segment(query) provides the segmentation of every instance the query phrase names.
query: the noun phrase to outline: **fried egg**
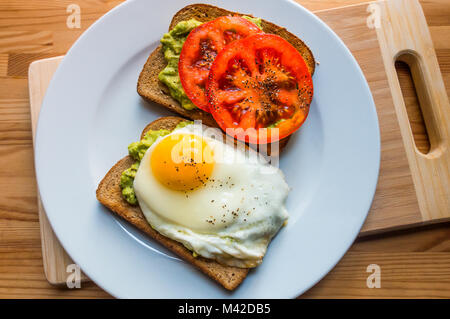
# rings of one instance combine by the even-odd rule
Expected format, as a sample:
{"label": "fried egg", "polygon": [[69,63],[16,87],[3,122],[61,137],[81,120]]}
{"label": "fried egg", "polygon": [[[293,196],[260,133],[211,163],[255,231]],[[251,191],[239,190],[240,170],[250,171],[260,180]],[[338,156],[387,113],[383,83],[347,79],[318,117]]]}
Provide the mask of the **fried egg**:
{"label": "fried egg", "polygon": [[222,132],[211,134],[210,128],[195,123],[158,138],[146,152],[137,171],[134,182],[134,188],[140,207],[150,225],[161,234],[181,243],[195,254],[215,260],[225,265],[248,268],[260,264],[269,243],[288,218],[288,214],[284,205],[289,189],[281,170],[270,165],[266,160],[251,149],[224,142]]}

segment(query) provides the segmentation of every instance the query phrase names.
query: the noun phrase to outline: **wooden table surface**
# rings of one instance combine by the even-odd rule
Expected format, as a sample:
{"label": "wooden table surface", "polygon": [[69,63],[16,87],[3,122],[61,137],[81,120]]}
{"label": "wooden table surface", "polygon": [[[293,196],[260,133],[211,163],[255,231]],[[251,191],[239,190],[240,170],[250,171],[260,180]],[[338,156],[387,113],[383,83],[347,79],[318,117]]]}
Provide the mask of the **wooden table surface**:
{"label": "wooden table surface", "polygon": [[[85,283],[81,289],[64,289],[53,287],[46,281],[43,270],[37,209],[36,184],[34,169],[27,78],[27,70],[31,61],[42,58],[63,55],[86,28],[106,12],[121,2],[117,0],[79,0],[75,1],[39,0],[0,0],[0,294],[0,298],[106,298],[111,297],[93,283]],[[321,281],[302,296],[309,298],[383,297],[388,298],[450,298],[450,223],[423,228],[358,239],[337,266]],[[448,93],[450,92],[450,0],[423,0],[422,4],[429,26]],[[365,2],[361,0],[297,0],[311,11]],[[69,29],[66,24],[68,4],[77,3],[81,8],[81,29]],[[381,266],[381,288],[368,289],[365,282],[369,274],[365,270],[370,263]],[[421,129],[419,124],[416,129],[420,135]]]}

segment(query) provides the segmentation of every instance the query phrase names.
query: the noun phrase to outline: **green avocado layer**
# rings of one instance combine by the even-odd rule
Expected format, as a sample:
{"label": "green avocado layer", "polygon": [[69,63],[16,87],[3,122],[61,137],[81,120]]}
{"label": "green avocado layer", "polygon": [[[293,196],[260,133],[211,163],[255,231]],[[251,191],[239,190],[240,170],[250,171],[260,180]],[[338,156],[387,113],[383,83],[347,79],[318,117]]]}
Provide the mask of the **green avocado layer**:
{"label": "green avocado layer", "polygon": [[158,79],[169,88],[170,95],[181,104],[184,109],[191,110],[196,107],[188,98],[182,86],[178,71],[178,63],[182,47],[188,35],[193,29],[202,24],[202,23],[194,19],[179,22],[172,30],[165,34],[164,34],[161,40],[164,56],[168,64],[159,74]]}
{"label": "green avocado layer", "polygon": [[[173,131],[162,129],[160,130],[149,130],[140,141],[131,143],[128,147],[128,151],[129,155],[136,161],[131,167],[122,172],[120,182],[120,186],[122,190],[122,195],[127,202],[133,205],[137,205],[137,200],[133,186],[135,176],[137,171],[139,167],[140,162],[148,149],[159,137],[167,135]],[[176,126],[174,130],[182,128],[192,123],[193,122],[187,121],[182,121]]]}
{"label": "green avocado layer", "polygon": [[245,16],[241,16],[244,18],[254,23],[255,24],[262,30],[261,21],[262,21],[261,18],[255,17]]}
{"label": "green avocado layer", "polygon": [[[183,45],[189,33],[203,23],[191,18],[190,20],[179,22],[174,28],[164,35],[160,41],[162,43],[162,47],[165,59],[167,61],[167,65],[158,75],[159,80],[169,88],[170,95],[181,104],[184,109],[191,110],[197,107],[188,98],[182,86],[178,71],[178,63]],[[256,24],[261,29],[261,19],[247,16],[242,17]]]}

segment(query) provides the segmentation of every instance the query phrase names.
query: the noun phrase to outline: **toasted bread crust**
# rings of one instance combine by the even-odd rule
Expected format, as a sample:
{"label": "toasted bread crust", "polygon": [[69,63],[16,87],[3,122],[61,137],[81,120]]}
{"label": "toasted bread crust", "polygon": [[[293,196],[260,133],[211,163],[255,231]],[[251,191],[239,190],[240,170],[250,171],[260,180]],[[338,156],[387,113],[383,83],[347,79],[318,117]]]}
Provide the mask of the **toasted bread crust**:
{"label": "toasted bread crust", "polygon": [[[108,172],[99,185],[96,192],[97,199],[114,213],[118,215],[179,256],[186,261],[192,264],[204,273],[219,283],[225,288],[229,290],[234,290],[244,279],[248,273],[249,269],[226,266],[220,264],[214,261],[200,257],[193,257],[192,253],[180,243],[166,237],[160,234],[149,225],[138,205],[131,205],[123,199],[120,186],[120,180],[122,172],[130,167],[135,162],[130,156],[126,156],[114,165]],[[184,121],[184,119],[179,117],[163,117],[153,122],[146,126],[141,135],[141,139],[148,130],[155,130],[164,129],[173,130],[179,122]]]}
{"label": "toasted bread crust", "polygon": [[[202,120],[205,125],[216,127],[218,126],[210,114],[199,109],[189,110],[184,109],[178,102],[170,96],[169,90],[158,78],[158,74],[166,67],[167,63],[164,58],[161,44],[151,53],[140,74],[137,85],[138,94],[148,101],[157,103],[187,118],[194,120]],[[180,22],[194,18],[202,22],[209,21],[221,16],[230,15],[241,15],[253,16],[250,14],[243,14],[226,10],[215,6],[204,4],[193,4],[183,8],[174,15],[170,24],[169,31]],[[263,19],[261,23],[263,32],[277,34],[292,44],[301,54],[309,68],[310,73],[313,74],[315,69],[315,60],[311,51],[305,43],[297,37],[285,29]]]}
{"label": "toasted bread crust", "polygon": [[[232,15],[248,16],[253,17],[253,14],[248,14],[230,11],[214,6],[206,4],[193,4],[185,7],[178,11],[173,17],[169,27],[169,31],[176,26],[179,22],[191,19],[193,18],[201,22],[206,22],[217,18],[221,16]],[[290,32],[285,28],[276,25],[268,21],[261,19],[261,27],[264,32],[278,35],[293,45],[302,55],[307,65],[312,76],[315,70],[315,59],[309,47],[300,39]]]}

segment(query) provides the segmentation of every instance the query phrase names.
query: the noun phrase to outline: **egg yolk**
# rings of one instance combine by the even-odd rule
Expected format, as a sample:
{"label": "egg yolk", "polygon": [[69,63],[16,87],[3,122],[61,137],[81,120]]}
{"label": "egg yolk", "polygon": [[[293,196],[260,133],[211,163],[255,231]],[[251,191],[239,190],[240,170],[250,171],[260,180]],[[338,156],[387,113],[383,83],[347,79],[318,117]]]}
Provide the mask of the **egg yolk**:
{"label": "egg yolk", "polygon": [[190,191],[206,183],[210,179],[214,165],[213,151],[202,137],[192,134],[172,134],[160,141],[154,148],[150,159],[152,171],[157,180],[168,188],[179,191]]}

